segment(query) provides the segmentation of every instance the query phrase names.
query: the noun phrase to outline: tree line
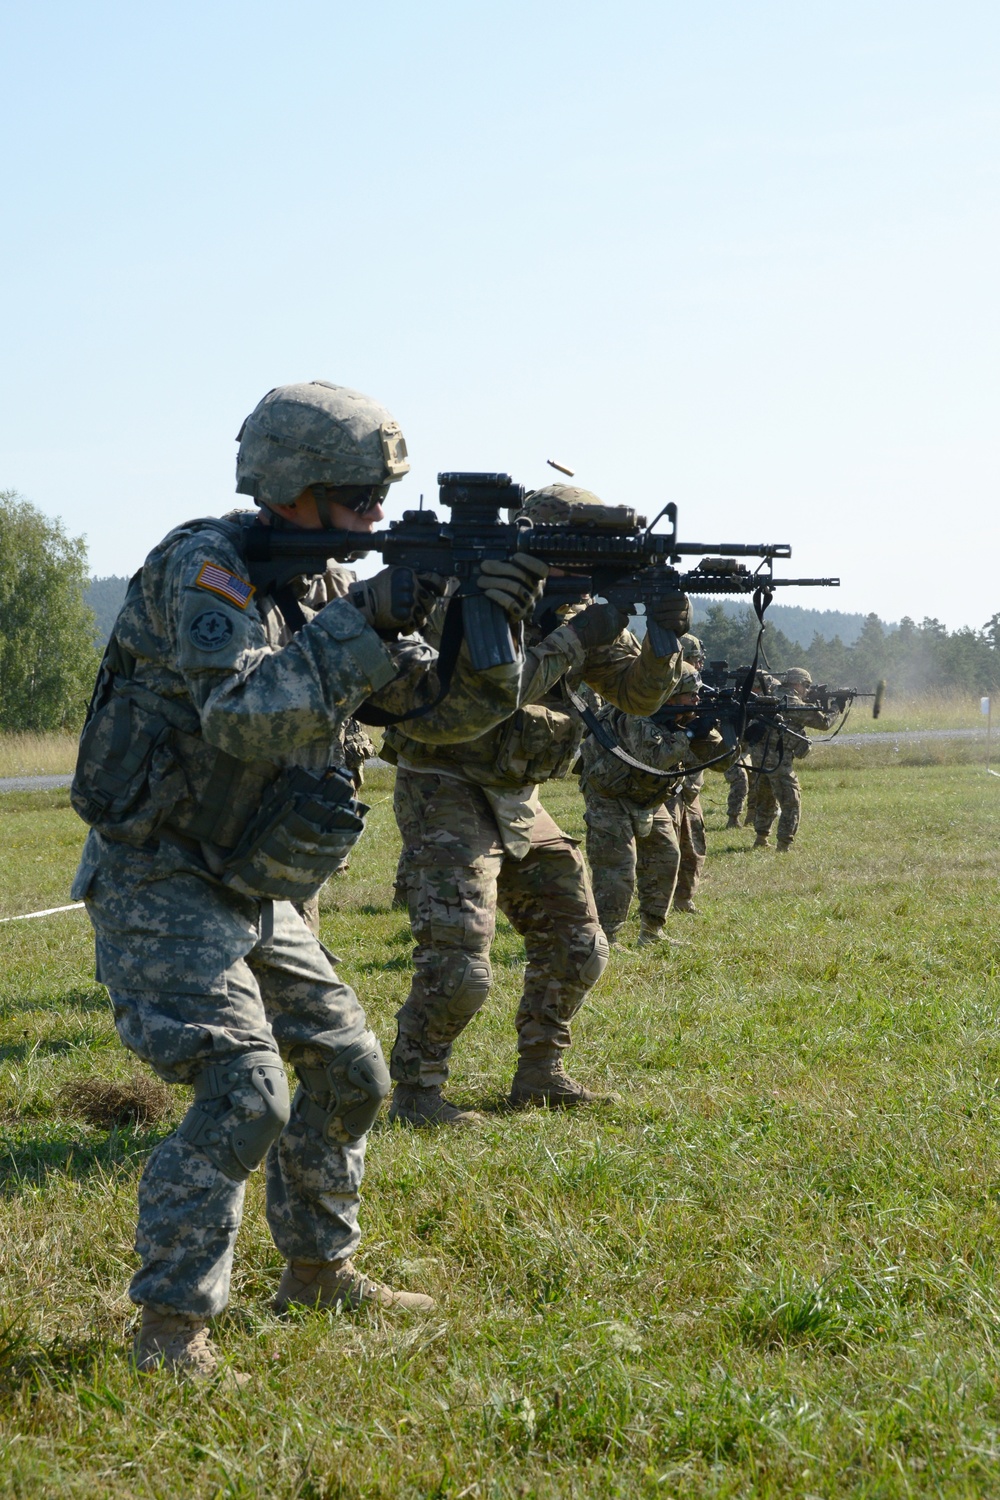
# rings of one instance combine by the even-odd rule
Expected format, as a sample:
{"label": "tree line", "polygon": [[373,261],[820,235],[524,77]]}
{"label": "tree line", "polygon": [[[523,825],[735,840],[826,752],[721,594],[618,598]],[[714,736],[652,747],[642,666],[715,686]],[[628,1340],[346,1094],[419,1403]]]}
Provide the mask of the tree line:
{"label": "tree line", "polygon": [[[85,540],[69,537],[60,521],[50,519],[12,490],[0,491],[0,730],[7,732],[75,731],[81,726],[100,655],[98,641],[106,638],[125,580],[107,579],[107,600],[88,578]],[[816,634],[807,648],[794,642],[778,628],[768,627],[763,638],[766,660],[774,671],[804,664],[817,681],[869,690],[884,676],[893,693],[993,693],[1000,689],[1000,611],[979,630],[964,627],[951,632],[937,619],[903,619],[895,630],[887,630],[876,614],[867,615],[859,637],[851,645]],[[710,659],[725,659],[734,667],[752,660],[758,625],[751,609],[734,611],[705,598],[706,616],[696,627]],[[87,600],[87,591],[106,619],[98,621]]]}
{"label": "tree line", "polygon": [[[778,628],[767,626],[762,645],[768,664],[776,672],[797,664],[806,667],[817,682],[871,691],[879,679],[885,678],[893,695],[930,693],[982,695],[1000,690],[1000,611],[979,630],[965,627],[950,632],[938,619],[926,618],[919,623],[905,616],[896,628],[888,631],[876,613],[867,614],[858,640],[847,646],[837,635],[828,640],[816,634],[807,648],[792,641]],[[709,659],[726,659],[733,667],[751,662],[759,625],[751,608],[728,613],[722,605],[705,599],[706,616],[696,627]]]}

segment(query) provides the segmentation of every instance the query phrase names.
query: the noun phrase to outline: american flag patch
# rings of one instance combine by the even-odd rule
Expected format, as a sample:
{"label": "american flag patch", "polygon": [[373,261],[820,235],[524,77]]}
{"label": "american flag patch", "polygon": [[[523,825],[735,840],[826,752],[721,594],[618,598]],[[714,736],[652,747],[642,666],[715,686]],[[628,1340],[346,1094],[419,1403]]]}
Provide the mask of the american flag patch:
{"label": "american flag patch", "polygon": [[255,586],[219,566],[205,561],[196,579],[196,585],[216,593],[241,609],[245,609],[255,591]]}

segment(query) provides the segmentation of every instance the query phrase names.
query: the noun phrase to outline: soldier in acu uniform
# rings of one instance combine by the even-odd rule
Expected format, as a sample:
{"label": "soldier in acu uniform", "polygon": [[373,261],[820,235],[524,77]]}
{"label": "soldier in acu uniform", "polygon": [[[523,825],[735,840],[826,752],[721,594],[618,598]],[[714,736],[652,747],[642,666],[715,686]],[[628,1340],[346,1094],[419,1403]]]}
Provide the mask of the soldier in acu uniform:
{"label": "soldier in acu uniform", "polygon": [[[429,1297],[391,1290],[353,1267],[366,1135],[390,1086],[384,1058],[356,997],[291,903],[307,901],[346,855],[364,824],[349,770],[343,768],[342,729],[356,708],[370,698],[393,714],[432,703],[437,691],[436,653],[414,633],[435,590],[406,567],[389,568],[343,594],[343,579],[315,574],[261,597],[249,582],[243,547],[256,527],[371,529],[389,485],[409,469],[402,435],[389,413],[365,396],[324,381],[276,388],[263,399],[241,429],[236,488],[256,500],[259,512],[180,525],[155,548],[131,583],[111,639],[84,729],[73,792],[74,806],[91,826],[74,886],[95,927],[98,977],[109,989],[120,1039],[166,1081],[193,1087],[192,1104],[178,1127],[151,1155],[140,1184],[133,1300],[142,1310],[135,1360],[143,1371],[164,1364],[195,1374],[212,1374],[218,1363],[206,1324],[225,1307],[247,1176],[265,1160],[268,1225],[286,1263],[274,1304],[430,1308]],[[517,700],[518,668],[478,676],[460,656],[450,691],[438,707],[408,724],[413,741],[464,739],[509,715]],[[510,614],[534,608],[538,570],[523,575],[508,563]],[[285,1064],[294,1068],[299,1085],[290,1099]]]}
{"label": "soldier in acu uniform", "polygon": [[[528,630],[520,708],[504,724],[462,744],[430,746],[413,738],[405,725],[387,732],[383,752],[398,761],[395,808],[404,846],[405,890],[415,944],[415,971],[409,995],[397,1016],[398,1031],[389,1066],[395,1085],[390,1117],[412,1125],[467,1124],[475,1113],[456,1108],[442,1096],[453,1043],[486,1001],[493,981],[489,954],[499,907],[526,941],[527,961],[524,989],[516,1019],[519,1060],[510,1093],[511,1104],[562,1107],[588,1102],[595,1096],[565,1073],[561,1056],[570,1043],[570,1021],[607,964],[608,948],[577,842],[562,832],[538,801],[538,783],[566,775],[577,755],[584,730],[564,691],[587,683],[604,698],[634,714],[652,713],[678,680],[680,655],[660,660],[628,632],[626,618],[610,604],[573,605],[560,616],[542,600],[538,617]],[[557,484],[530,495],[523,509],[536,521],[569,521],[602,502],[587,491]],[[664,600],[656,618],[668,628],[684,630],[691,610],[685,595]]]}

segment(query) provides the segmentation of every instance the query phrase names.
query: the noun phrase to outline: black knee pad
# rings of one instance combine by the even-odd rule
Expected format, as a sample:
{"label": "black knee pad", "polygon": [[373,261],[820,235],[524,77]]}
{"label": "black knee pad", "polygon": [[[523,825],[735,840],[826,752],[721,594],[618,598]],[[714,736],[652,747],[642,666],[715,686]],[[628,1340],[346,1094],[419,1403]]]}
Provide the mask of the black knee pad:
{"label": "black knee pad", "polygon": [[391,1079],[378,1040],[370,1030],[339,1050],[325,1067],[297,1067],[301,1082],[293,1101],[294,1114],[317,1131],[328,1141],[343,1144],[362,1139],[371,1127],[391,1087]]}
{"label": "black knee pad", "polygon": [[230,1180],[244,1181],[260,1164],[290,1118],[290,1099],[287,1079],[280,1058],[272,1051],[259,1051],[240,1055],[223,1064],[209,1064],[194,1082],[194,1101],[178,1127],[178,1135],[200,1149]]}

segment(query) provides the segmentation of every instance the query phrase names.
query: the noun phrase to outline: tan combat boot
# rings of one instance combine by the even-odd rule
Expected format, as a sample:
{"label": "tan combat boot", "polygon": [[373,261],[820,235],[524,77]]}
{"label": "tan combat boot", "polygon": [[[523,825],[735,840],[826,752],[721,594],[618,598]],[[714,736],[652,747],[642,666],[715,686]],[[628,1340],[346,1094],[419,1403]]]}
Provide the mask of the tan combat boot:
{"label": "tan combat boot", "polygon": [[738,816],[730,815],[727,820],[726,826],[727,830],[735,829],[739,829],[741,825]]}
{"label": "tan combat boot", "polygon": [[421,1128],[440,1125],[469,1126],[482,1122],[483,1116],[476,1111],[463,1109],[452,1104],[444,1098],[439,1087],[426,1087],[402,1083],[396,1083],[389,1112],[390,1121]]}
{"label": "tan combat boot", "polygon": [[143,1307],[141,1321],[134,1343],[134,1366],[140,1372],[146,1374],[167,1370],[196,1379],[208,1380],[217,1376],[221,1370],[226,1381],[240,1385],[245,1384],[250,1378],[247,1374],[224,1369],[221,1364],[219,1352],[209,1337],[207,1321],[183,1314],[161,1314],[148,1307]]}
{"label": "tan combat boot", "polygon": [[691,898],[683,898],[680,900],[675,900],[673,904],[673,909],[682,912],[694,915],[699,914],[699,910]]}
{"label": "tan combat boot", "polygon": [[791,848],[791,841],[783,841],[779,839],[777,842],[776,847],[777,852],[782,853],[788,853]]}
{"label": "tan combat boot", "polygon": [[599,1097],[564,1072],[561,1056],[537,1059],[520,1059],[507,1102],[513,1107],[520,1108],[535,1105],[551,1108],[569,1108],[594,1102]]}
{"label": "tan combat boot", "polygon": [[637,940],[637,947],[644,947],[662,944],[675,947],[690,946],[686,941],[668,936],[663,926],[658,926],[641,916],[640,921],[640,934]]}
{"label": "tan combat boot", "polygon": [[427,1295],[395,1290],[360,1273],[349,1258],[330,1262],[289,1261],[283,1273],[272,1305],[275,1312],[284,1313],[293,1305],[324,1309],[343,1308],[353,1310],[368,1306],[389,1310],[402,1309],[429,1313],[435,1306],[434,1300]]}
{"label": "tan combat boot", "polygon": [[762,834],[757,834],[755,840],[753,847],[755,849],[765,849],[770,847],[768,835]]}

